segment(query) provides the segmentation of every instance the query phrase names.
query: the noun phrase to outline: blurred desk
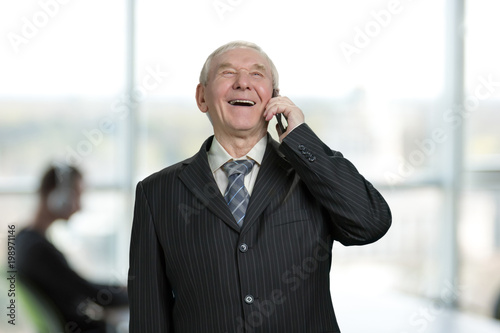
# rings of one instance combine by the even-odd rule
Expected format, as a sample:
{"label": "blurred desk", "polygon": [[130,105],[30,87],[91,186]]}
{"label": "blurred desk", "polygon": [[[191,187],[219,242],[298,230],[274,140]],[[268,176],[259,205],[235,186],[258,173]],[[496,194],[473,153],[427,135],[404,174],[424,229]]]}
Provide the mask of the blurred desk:
{"label": "blurred desk", "polygon": [[333,293],[333,302],[340,327],[343,333],[419,333],[423,332],[428,333],[500,333],[500,321],[491,318],[483,317],[447,308],[442,301],[424,299],[389,291],[377,293],[371,293],[363,295],[359,293],[346,291]]}

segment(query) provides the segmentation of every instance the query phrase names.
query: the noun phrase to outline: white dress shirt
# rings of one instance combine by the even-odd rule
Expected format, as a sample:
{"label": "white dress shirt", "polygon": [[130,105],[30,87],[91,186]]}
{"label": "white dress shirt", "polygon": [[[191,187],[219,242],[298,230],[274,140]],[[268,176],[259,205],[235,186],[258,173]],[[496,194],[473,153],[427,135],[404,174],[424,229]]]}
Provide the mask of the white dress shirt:
{"label": "white dress shirt", "polygon": [[249,174],[245,175],[244,182],[245,186],[249,194],[251,195],[260,168],[267,144],[267,135],[265,135],[246,155],[238,158],[232,157],[222,146],[215,137],[208,153],[208,160],[213,176],[223,196],[228,185],[228,177],[222,168],[225,163],[232,160],[241,160],[250,159],[256,162]]}

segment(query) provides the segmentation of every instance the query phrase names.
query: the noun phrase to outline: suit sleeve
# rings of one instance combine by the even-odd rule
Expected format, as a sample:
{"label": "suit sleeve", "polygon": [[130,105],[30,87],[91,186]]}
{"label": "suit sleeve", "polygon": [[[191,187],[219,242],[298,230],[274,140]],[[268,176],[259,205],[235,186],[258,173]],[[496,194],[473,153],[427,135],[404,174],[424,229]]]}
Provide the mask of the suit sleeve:
{"label": "suit sleeve", "polygon": [[157,237],[149,204],[143,189],[141,181],[137,186],[130,249],[129,283],[128,287],[130,306],[130,333],[155,332],[162,332],[166,333],[173,332],[172,311],[174,300],[172,289],[165,273],[164,258],[161,246]]}
{"label": "suit sleeve", "polygon": [[345,245],[361,245],[374,242],[383,236],[390,227],[392,218],[390,208],[380,193],[359,173],[351,162],[344,158],[340,152],[333,151],[319,139],[307,124],[302,124],[285,137],[280,147],[280,151],[284,154],[314,197],[329,213],[334,238]]}

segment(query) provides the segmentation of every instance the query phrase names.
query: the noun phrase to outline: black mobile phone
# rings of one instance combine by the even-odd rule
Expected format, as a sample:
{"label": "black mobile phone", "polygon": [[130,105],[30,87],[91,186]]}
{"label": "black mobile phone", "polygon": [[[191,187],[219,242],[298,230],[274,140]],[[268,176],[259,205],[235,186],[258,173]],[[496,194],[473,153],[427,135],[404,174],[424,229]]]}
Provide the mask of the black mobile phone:
{"label": "black mobile phone", "polygon": [[[287,128],[284,127],[282,121],[282,115],[283,114],[279,113],[275,115],[279,128],[281,132],[281,133],[285,133]],[[272,96],[273,98],[278,96],[278,93],[276,89],[273,89],[273,93]]]}

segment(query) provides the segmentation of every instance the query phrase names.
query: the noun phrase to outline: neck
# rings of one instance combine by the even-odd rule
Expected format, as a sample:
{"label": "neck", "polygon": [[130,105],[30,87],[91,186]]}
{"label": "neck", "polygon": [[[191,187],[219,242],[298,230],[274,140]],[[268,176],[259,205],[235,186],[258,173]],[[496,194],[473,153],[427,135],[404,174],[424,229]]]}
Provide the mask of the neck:
{"label": "neck", "polygon": [[266,134],[266,132],[257,135],[247,136],[231,136],[221,135],[215,134],[217,140],[221,145],[232,157],[237,158],[244,157]]}
{"label": "neck", "polygon": [[40,206],[37,211],[35,215],[35,217],[31,225],[31,229],[35,230],[39,232],[44,235],[45,235],[46,231],[49,227],[55,220],[55,218],[44,206]]}

